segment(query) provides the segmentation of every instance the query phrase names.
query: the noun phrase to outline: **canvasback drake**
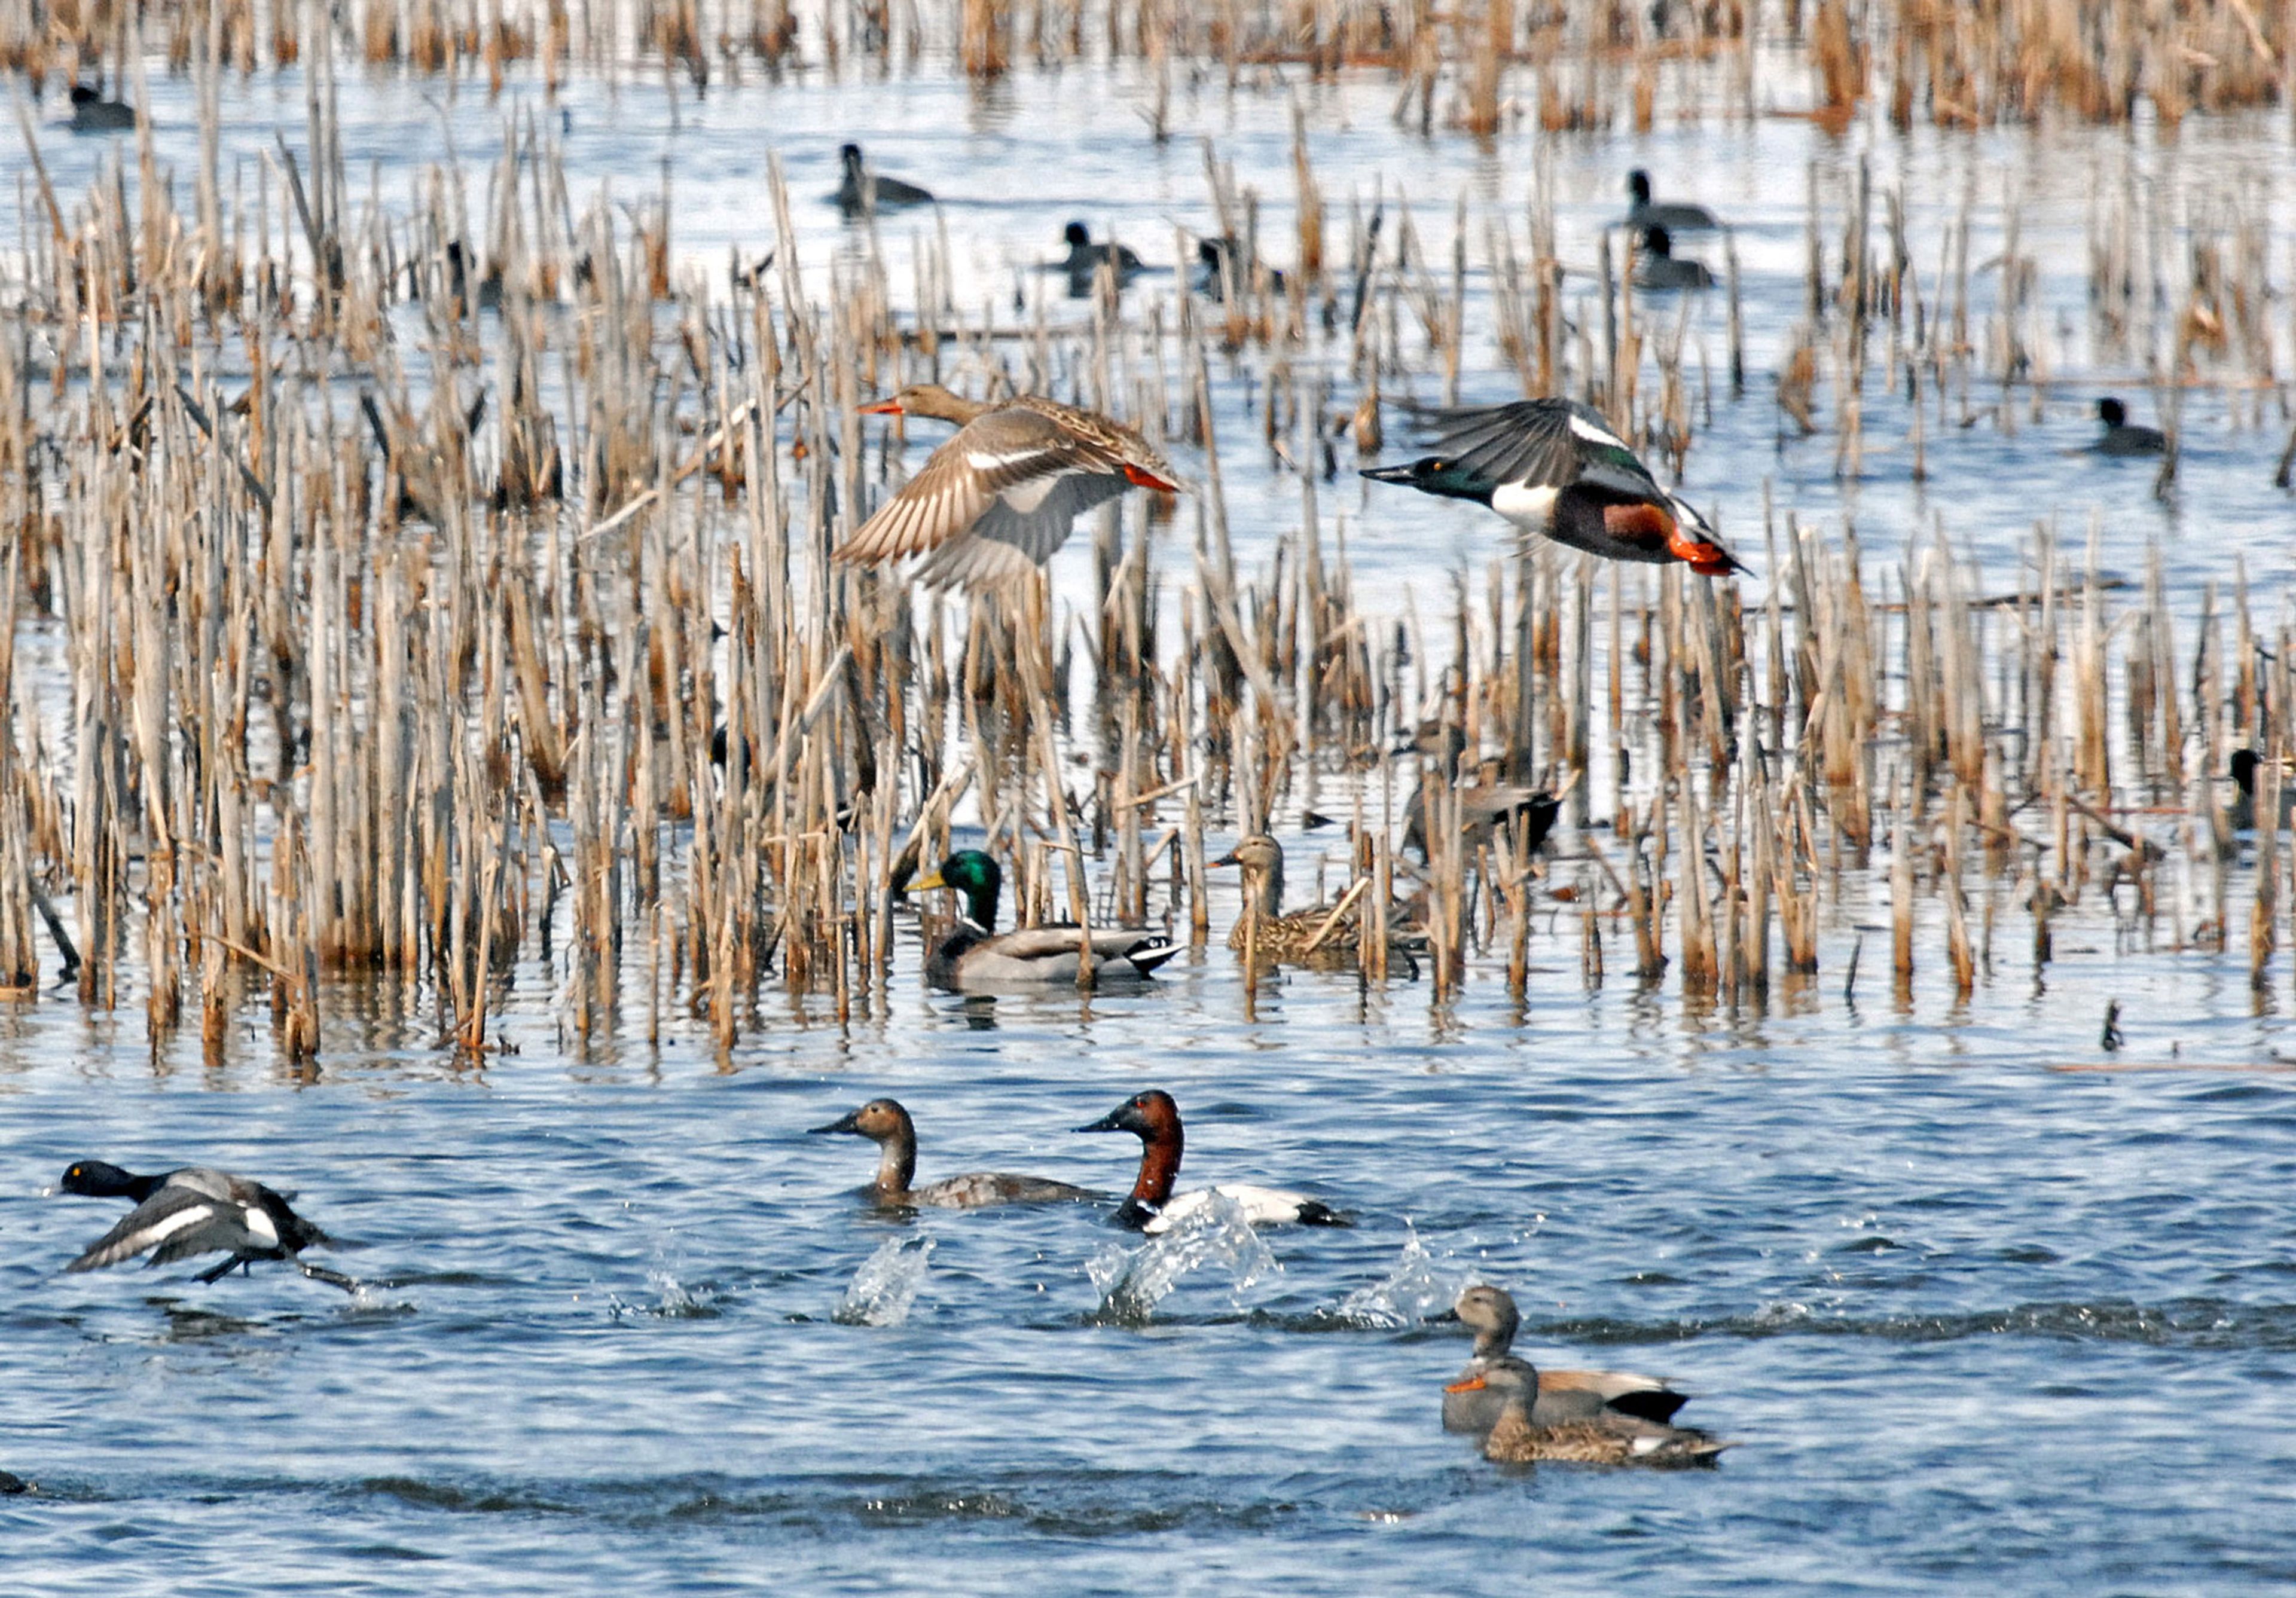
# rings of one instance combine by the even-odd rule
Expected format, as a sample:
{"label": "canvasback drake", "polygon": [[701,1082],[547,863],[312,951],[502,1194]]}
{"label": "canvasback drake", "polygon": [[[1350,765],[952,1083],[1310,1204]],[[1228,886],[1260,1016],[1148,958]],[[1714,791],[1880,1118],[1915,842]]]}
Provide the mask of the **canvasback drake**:
{"label": "canvasback drake", "polygon": [[[925,975],[932,986],[955,991],[1035,984],[1077,985],[1084,941],[1082,930],[1070,923],[1037,926],[999,934],[993,931],[1001,895],[1002,870],[985,851],[967,849],[952,854],[937,870],[907,884],[909,891],[945,888],[958,893],[964,905],[963,918],[928,953]],[[1094,981],[1144,979],[1182,951],[1166,934],[1148,928],[1094,928],[1090,938]]]}
{"label": "canvasback drake", "polygon": [[958,432],[935,450],[917,473],[832,554],[847,563],[880,564],[914,555],[928,555],[916,578],[930,587],[991,588],[1042,569],[1069,537],[1076,517],[1137,487],[1167,493],[1180,492],[1177,471],[1138,432],[1107,417],[1032,395],[994,403],[964,399],[936,383],[906,386],[890,398],[859,407],[864,414],[914,415],[957,423]]}
{"label": "canvasback drake", "polygon": [[356,1280],[299,1259],[302,1250],[334,1243],[321,1229],[295,1213],[284,1197],[264,1184],[209,1168],[181,1168],[160,1175],[139,1176],[102,1161],[81,1160],[69,1167],[58,1184],[61,1191],[83,1196],[127,1198],[136,1204],[128,1216],[65,1267],[73,1274],[104,1267],[148,1253],[147,1267],[226,1250],[229,1258],[194,1278],[212,1283],[235,1267],[244,1270],[258,1259],[291,1260],[307,1276],[356,1291]]}
{"label": "canvasback drake", "polygon": [[1693,507],[1659,486],[1652,474],[1598,412],[1577,400],[1548,397],[1491,406],[1430,412],[1434,454],[1398,466],[1367,469],[1360,475],[1375,481],[1404,484],[1428,494],[1485,504],[1522,530],[1607,559],[1656,564],[1679,561],[1702,575],[1720,576],[1744,570]]}
{"label": "canvasback drake", "polygon": [[1240,1205],[1251,1225],[1349,1225],[1350,1220],[1324,1204],[1296,1192],[1242,1184],[1228,1184],[1173,1194],[1172,1189],[1182,1159],[1184,1134],[1177,1105],[1168,1093],[1152,1089],[1135,1094],[1099,1120],[1075,1129],[1080,1133],[1129,1132],[1142,1139],[1143,1151],[1136,1184],[1114,1217],[1119,1225],[1151,1234],[1160,1234],[1211,1201],[1214,1193]]}
{"label": "canvasback drake", "polygon": [[912,1187],[915,1166],[915,1135],[912,1117],[898,1102],[878,1097],[832,1123],[810,1128],[809,1135],[844,1134],[868,1138],[882,1151],[876,1177],[867,1192],[872,1202],[883,1207],[980,1208],[1009,1204],[1091,1201],[1106,1195],[1061,1182],[1011,1174],[978,1172],[947,1178],[919,1187]]}
{"label": "canvasback drake", "polygon": [[1710,1467],[1732,1443],[1695,1429],[1676,1427],[1605,1409],[1589,1419],[1542,1426],[1531,1413],[1541,1385],[1539,1374],[1527,1362],[1509,1357],[1446,1390],[1496,1392],[1501,1412],[1483,1443],[1484,1456],[1498,1463],[1520,1463],[1545,1461],[1669,1468]]}
{"label": "canvasback drake", "polygon": [[[1488,1385],[1471,1385],[1499,1364],[1533,1368],[1510,1352],[1519,1324],[1519,1312],[1510,1295],[1496,1287],[1477,1283],[1464,1290],[1454,1306],[1459,1320],[1477,1333],[1472,1358],[1457,1380],[1445,1389],[1441,1418],[1446,1431],[1485,1435],[1497,1423],[1504,1408],[1503,1393]],[[1635,1373],[1594,1370],[1535,1371],[1536,1390],[1531,1422],[1541,1428],[1595,1421],[1606,1413],[1662,1424],[1668,1422],[1688,1397],[1656,1379]]]}

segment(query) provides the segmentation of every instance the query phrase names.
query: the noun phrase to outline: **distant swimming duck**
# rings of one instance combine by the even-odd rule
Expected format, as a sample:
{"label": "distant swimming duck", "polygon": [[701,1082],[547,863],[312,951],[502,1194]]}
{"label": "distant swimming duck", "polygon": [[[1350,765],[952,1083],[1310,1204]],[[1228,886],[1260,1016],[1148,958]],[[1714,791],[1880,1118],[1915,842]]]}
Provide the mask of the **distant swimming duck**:
{"label": "distant swimming duck", "polygon": [[1715,216],[1703,206],[1680,202],[1653,203],[1651,179],[1646,169],[1632,169],[1627,181],[1631,203],[1623,225],[1631,229],[1665,228],[1675,234],[1712,230],[1721,226]]}
{"label": "distant swimming duck", "polygon": [[1095,243],[1085,223],[1072,220],[1063,230],[1069,253],[1054,268],[1066,272],[1072,278],[1088,278],[1104,266],[1112,264],[1119,279],[1126,279],[1147,270],[1144,262],[1130,248],[1117,242]]}
{"label": "distant swimming duck", "polygon": [[[2251,832],[2257,824],[2256,777],[2262,762],[2254,750],[2244,748],[2234,750],[2228,759],[2228,771],[2238,791],[2227,813],[2227,820],[2233,832]],[[2284,775],[2279,790],[2278,812],[2280,824],[2286,827],[2296,815],[2296,787]]]}
{"label": "distant swimming duck", "polygon": [[[1458,784],[1457,798],[1462,840],[1469,854],[1492,844],[1500,827],[1511,828],[1519,817],[1525,823],[1523,840],[1526,854],[1534,855],[1542,848],[1560,814],[1561,800],[1546,791],[1500,780],[1492,761],[1480,765],[1474,780]],[[1423,790],[1414,785],[1408,795],[1405,807],[1402,848],[1427,858]]]}
{"label": "distant swimming duck", "polygon": [[2157,429],[2128,422],[2125,405],[2117,397],[2108,397],[2098,399],[2096,410],[2103,430],[2091,447],[2095,452],[2112,455],[2134,455],[2162,453],[2167,444],[2164,433]]}
{"label": "distant swimming duck", "polygon": [[879,1097],[832,1123],[809,1129],[811,1135],[848,1134],[868,1138],[880,1145],[879,1168],[869,1192],[873,1202],[883,1207],[979,1208],[1012,1204],[1090,1201],[1104,1196],[1093,1191],[1059,1182],[1023,1176],[981,1172],[950,1177],[919,1187],[911,1186],[915,1167],[915,1138],[913,1119],[901,1103]]}
{"label": "distant swimming duck", "polygon": [[1653,225],[1643,230],[1643,246],[1635,266],[1635,280],[1638,286],[1656,291],[1702,290],[1712,287],[1716,280],[1708,267],[1694,259],[1675,258],[1672,253],[1672,238],[1667,227]]}
{"label": "distant swimming duck", "polygon": [[137,116],[134,108],[123,102],[103,99],[99,90],[86,85],[75,85],[68,91],[72,111],[69,127],[73,133],[105,133],[134,130],[137,124]]}
{"label": "distant swimming duck", "polygon": [[184,1168],[157,1176],[138,1176],[102,1161],[83,1160],[68,1167],[59,1184],[62,1192],[86,1196],[131,1199],[137,1208],[65,1268],[75,1273],[105,1267],[148,1252],[147,1266],[157,1266],[209,1252],[229,1250],[228,1258],[194,1279],[211,1283],[235,1267],[245,1269],[257,1260],[291,1260],[305,1275],[354,1291],[358,1284],[350,1278],[299,1259],[301,1250],[332,1242],[320,1228],[297,1215],[280,1193],[260,1184],[209,1168]]}
{"label": "distant swimming duck", "polygon": [[906,386],[889,399],[861,406],[863,414],[914,415],[958,423],[959,432],[935,450],[917,473],[832,554],[839,561],[880,563],[921,553],[929,557],[915,575],[928,586],[960,586],[978,591],[1018,578],[1043,567],[1067,539],[1077,516],[1136,487],[1177,493],[1177,472],[1136,431],[1103,416],[1031,395],[995,404],[964,399],[936,383]]}
{"label": "distant swimming duck", "polygon": [[870,174],[866,169],[861,147],[849,142],[840,148],[841,178],[839,188],[830,199],[849,216],[873,209],[885,209],[933,202],[934,196],[926,189],[894,177]]}
{"label": "distant swimming duck", "polygon": [[1574,400],[1550,398],[1431,413],[1437,454],[1403,465],[1364,471],[1372,480],[1406,484],[1427,494],[1483,503],[1524,530],[1610,559],[1659,564],[1678,560],[1702,575],[1718,576],[1745,569],[1720,545],[1698,512],[1659,486],[1648,470],[1594,409]]}
{"label": "distant swimming duck", "polygon": [[[1519,1314],[1510,1294],[1488,1284],[1474,1284],[1463,1291],[1454,1307],[1460,1321],[1477,1333],[1472,1357],[1457,1380],[1445,1389],[1441,1415],[1446,1431],[1486,1434],[1497,1423],[1504,1408],[1503,1394],[1488,1385],[1469,1385],[1499,1364],[1532,1368],[1510,1352],[1519,1324]],[[1591,1370],[1535,1371],[1536,1397],[1530,1417],[1535,1425],[1545,1427],[1598,1421],[1607,1413],[1659,1423],[1667,1423],[1688,1398],[1660,1381],[1635,1373]]]}
{"label": "distant swimming duck", "polygon": [[[984,851],[965,848],[948,856],[937,870],[907,884],[910,891],[945,888],[957,891],[966,908],[956,926],[939,939],[928,955],[925,975],[934,986],[952,989],[1033,984],[1077,984],[1081,959],[1083,931],[1074,925],[1046,925],[998,934],[993,932],[1003,884],[1001,866]],[[1095,981],[1144,979],[1181,952],[1162,932],[1139,928],[1095,928],[1090,940]]]}
{"label": "distant swimming duck", "polygon": [[0,1471],[0,1496],[19,1496],[35,1493],[38,1490],[37,1483],[8,1471]]}
{"label": "distant swimming duck", "polygon": [[1700,1430],[1676,1427],[1605,1409],[1592,1418],[1541,1425],[1533,1412],[1543,1393],[1540,1374],[1526,1362],[1512,1358],[1493,1363],[1446,1392],[1494,1391],[1499,1395],[1500,1412],[1484,1440],[1483,1454],[1495,1462],[1518,1463],[1545,1461],[1669,1468],[1710,1467],[1731,1444]]}
{"label": "distant swimming duck", "polygon": [[1198,244],[1199,264],[1195,287],[1214,299],[1225,299],[1226,283],[1232,279],[1239,291],[1250,288],[1255,270],[1264,275],[1268,291],[1280,294],[1285,288],[1284,274],[1257,260],[1236,239],[1226,235],[1201,237]]}
{"label": "distant swimming duck", "polygon": [[1129,1132],[1142,1139],[1142,1159],[1135,1185],[1114,1217],[1119,1225],[1152,1234],[1160,1233],[1211,1202],[1214,1194],[1238,1204],[1253,1225],[1292,1224],[1336,1226],[1352,1225],[1348,1218],[1321,1202],[1292,1192],[1232,1183],[1175,1194],[1171,1191],[1180,1166],[1185,1139],[1176,1101],[1162,1090],[1149,1090],[1135,1094],[1098,1121],[1076,1128],[1078,1133]]}

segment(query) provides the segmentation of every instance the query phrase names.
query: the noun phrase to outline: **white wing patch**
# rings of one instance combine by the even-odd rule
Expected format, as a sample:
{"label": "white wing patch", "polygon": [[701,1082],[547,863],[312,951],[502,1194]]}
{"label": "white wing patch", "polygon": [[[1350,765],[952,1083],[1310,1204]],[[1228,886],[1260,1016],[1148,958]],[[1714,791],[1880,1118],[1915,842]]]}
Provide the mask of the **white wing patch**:
{"label": "white wing patch", "polygon": [[253,1236],[275,1246],[280,1242],[279,1233],[268,1212],[260,1205],[242,1206],[242,1220],[246,1230]]}
{"label": "white wing patch", "polygon": [[140,1247],[149,1247],[213,1218],[217,1212],[212,1206],[201,1204],[185,1207],[159,1219],[141,1230],[137,1239]]}
{"label": "white wing patch", "polygon": [[1028,515],[1040,508],[1059,485],[1061,473],[1030,479],[1004,488],[999,496],[1018,514]]}
{"label": "white wing patch", "polygon": [[1570,429],[1574,435],[1584,440],[1607,447],[1628,448],[1624,441],[1603,427],[1573,412],[1569,416]]}

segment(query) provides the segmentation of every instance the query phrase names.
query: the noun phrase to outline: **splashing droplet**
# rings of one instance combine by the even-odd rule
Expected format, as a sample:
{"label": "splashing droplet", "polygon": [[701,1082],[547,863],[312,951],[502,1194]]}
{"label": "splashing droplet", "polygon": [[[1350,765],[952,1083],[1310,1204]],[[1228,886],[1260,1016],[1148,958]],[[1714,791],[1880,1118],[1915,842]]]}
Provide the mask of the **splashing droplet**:
{"label": "splashing droplet", "polygon": [[929,1259],[934,1247],[933,1238],[892,1239],[882,1245],[857,1269],[832,1319],[844,1324],[893,1326],[905,1323],[926,1276]]}

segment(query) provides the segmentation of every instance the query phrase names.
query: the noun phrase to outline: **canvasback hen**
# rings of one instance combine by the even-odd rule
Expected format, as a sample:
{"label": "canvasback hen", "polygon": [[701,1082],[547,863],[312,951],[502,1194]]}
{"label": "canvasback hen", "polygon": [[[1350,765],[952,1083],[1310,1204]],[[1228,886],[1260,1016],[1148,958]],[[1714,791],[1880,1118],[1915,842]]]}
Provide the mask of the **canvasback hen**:
{"label": "canvasback hen", "polygon": [[877,1143],[881,1151],[878,1171],[868,1192],[871,1201],[882,1207],[981,1208],[1010,1204],[1091,1201],[1105,1195],[1058,1181],[1003,1173],[976,1172],[947,1178],[920,1187],[913,1186],[916,1156],[914,1126],[909,1112],[898,1101],[878,1097],[831,1124],[810,1128],[809,1135],[844,1134],[865,1137]]}
{"label": "canvasback hen", "polygon": [[1142,1139],[1143,1151],[1136,1182],[1115,1217],[1117,1224],[1151,1234],[1160,1234],[1212,1201],[1214,1194],[1239,1205],[1251,1225],[1349,1225],[1350,1220],[1321,1202],[1294,1192],[1241,1184],[1228,1184],[1173,1194],[1172,1190],[1183,1156],[1184,1135],[1178,1107],[1168,1093],[1152,1089],[1135,1094],[1099,1120],[1075,1129],[1080,1133],[1129,1132]]}
{"label": "canvasback hen", "polygon": [[[1464,1290],[1454,1306],[1459,1320],[1477,1334],[1472,1358],[1459,1378],[1445,1389],[1441,1416],[1446,1431],[1488,1434],[1504,1412],[1504,1394],[1488,1384],[1474,1383],[1501,1364],[1533,1368],[1511,1352],[1521,1318],[1512,1297],[1497,1287],[1476,1283]],[[1632,1373],[1550,1369],[1535,1372],[1537,1385],[1531,1414],[1532,1423],[1544,1427],[1596,1421],[1608,1413],[1664,1424],[1688,1399],[1662,1381]]]}

